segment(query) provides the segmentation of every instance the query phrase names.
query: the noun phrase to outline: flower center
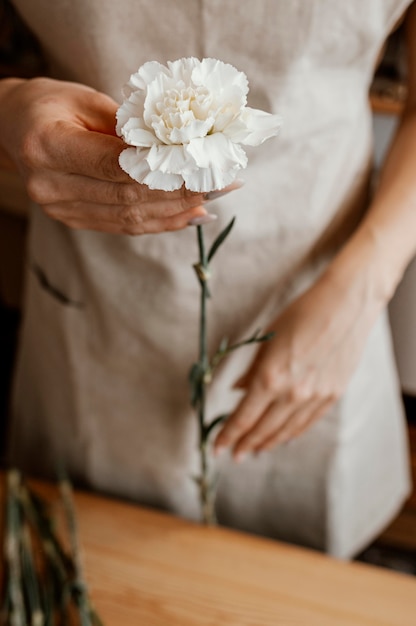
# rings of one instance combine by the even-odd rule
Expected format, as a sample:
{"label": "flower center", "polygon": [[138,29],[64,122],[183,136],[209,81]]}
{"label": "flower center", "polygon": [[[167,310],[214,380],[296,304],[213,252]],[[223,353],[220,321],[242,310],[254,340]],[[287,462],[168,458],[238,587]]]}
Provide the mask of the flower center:
{"label": "flower center", "polygon": [[195,130],[195,136],[200,136],[202,122],[205,126],[203,135],[209,134],[213,128],[210,122],[208,129],[206,126],[207,121],[212,117],[211,112],[213,105],[213,98],[211,93],[205,86],[186,86],[183,84],[178,87],[166,90],[162,95],[159,101],[154,104],[154,110],[156,114],[153,116],[152,125],[158,137],[163,141],[169,143],[178,143],[178,132],[188,128],[187,135],[192,135]]}

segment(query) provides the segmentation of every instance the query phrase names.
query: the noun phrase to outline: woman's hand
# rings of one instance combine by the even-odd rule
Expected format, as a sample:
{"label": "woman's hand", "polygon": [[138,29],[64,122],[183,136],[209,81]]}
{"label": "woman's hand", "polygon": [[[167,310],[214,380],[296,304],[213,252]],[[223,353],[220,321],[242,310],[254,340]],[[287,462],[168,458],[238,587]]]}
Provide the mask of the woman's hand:
{"label": "woman's hand", "polygon": [[[242,460],[246,453],[266,450],[300,435],[324,415],[337,399],[342,395],[357,364],[369,332],[381,308],[382,301],[371,287],[371,281],[363,263],[361,270],[361,278],[353,272],[341,275],[329,269],[316,284],[302,295],[285,310],[268,330],[275,332],[275,336],[268,342],[262,345],[249,371],[236,383],[236,387],[245,388],[246,394],[217,437],[215,444],[216,452],[225,447],[232,449],[236,460]],[[358,273],[361,267],[357,264]]]}
{"label": "woman's hand", "polygon": [[21,173],[29,196],[40,205],[49,216],[75,228],[134,235],[180,229],[186,227],[189,221],[206,215],[203,195],[187,191],[183,188],[174,192],[156,191],[134,182],[119,166],[117,158],[125,145],[115,134],[115,115],[118,105],[109,97],[83,85],[41,78],[32,80],[9,79],[0,82],[0,142],[2,151]]}
{"label": "woman's hand", "polygon": [[254,363],[240,384],[246,389],[246,395],[217,437],[216,448],[231,447],[237,456],[250,451],[264,450],[301,434],[325,413],[344,391],[359,360],[363,345],[381,308],[385,306],[394,292],[407,265],[416,253],[416,186],[415,182],[416,160],[415,144],[416,140],[416,3],[412,3],[407,20],[407,62],[408,96],[401,122],[384,165],[377,192],[361,224],[332,262],[330,268],[317,283],[284,311],[271,327],[276,333],[275,338],[262,346]]}

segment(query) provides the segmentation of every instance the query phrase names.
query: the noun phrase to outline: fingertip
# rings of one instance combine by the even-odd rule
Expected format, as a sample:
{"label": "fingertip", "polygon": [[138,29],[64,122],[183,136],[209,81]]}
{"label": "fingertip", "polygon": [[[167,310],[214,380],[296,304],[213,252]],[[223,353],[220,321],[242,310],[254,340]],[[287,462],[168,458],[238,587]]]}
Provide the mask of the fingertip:
{"label": "fingertip", "polygon": [[240,464],[247,460],[249,454],[248,451],[243,450],[235,453],[234,453],[233,457],[234,461],[238,464]]}
{"label": "fingertip", "polygon": [[244,181],[241,179],[236,179],[234,182],[222,189],[217,190],[213,190],[204,194],[203,199],[204,202],[209,202],[220,198],[240,188],[244,185]]}
{"label": "fingertip", "polygon": [[225,446],[221,445],[214,447],[213,453],[216,458],[219,458],[225,455],[227,449]]}
{"label": "fingertip", "polygon": [[207,213],[204,215],[199,215],[195,217],[188,221],[188,226],[198,226],[207,224],[212,223],[212,222],[217,220],[218,216],[214,214]]}
{"label": "fingertip", "polygon": [[213,451],[216,456],[224,453],[222,452],[229,448],[229,443],[228,438],[223,436],[224,431],[222,428],[218,434],[213,444]]}

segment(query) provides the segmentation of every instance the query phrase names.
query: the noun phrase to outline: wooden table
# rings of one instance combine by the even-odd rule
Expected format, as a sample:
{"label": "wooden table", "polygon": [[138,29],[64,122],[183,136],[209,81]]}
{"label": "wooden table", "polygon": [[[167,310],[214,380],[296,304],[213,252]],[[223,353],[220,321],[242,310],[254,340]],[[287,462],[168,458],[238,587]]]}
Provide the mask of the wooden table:
{"label": "wooden table", "polygon": [[416,626],[416,578],[362,564],[339,562],[317,553],[221,528],[207,528],[147,509],[83,493],[77,493],[76,501],[87,576],[93,600],[106,626]]}

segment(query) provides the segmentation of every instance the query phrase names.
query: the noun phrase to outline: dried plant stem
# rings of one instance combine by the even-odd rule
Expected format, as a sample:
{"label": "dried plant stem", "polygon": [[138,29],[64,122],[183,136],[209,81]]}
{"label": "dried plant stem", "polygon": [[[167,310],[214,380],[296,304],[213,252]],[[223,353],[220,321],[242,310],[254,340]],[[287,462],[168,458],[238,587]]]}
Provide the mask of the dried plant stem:
{"label": "dried plant stem", "polygon": [[11,626],[26,626],[26,619],[22,581],[22,571],[20,557],[21,521],[21,515],[19,501],[20,474],[16,471],[13,471],[8,474],[7,480],[8,484],[7,505],[7,525],[6,534],[5,553],[8,565],[9,581],[10,621]]}
{"label": "dried plant stem", "polygon": [[7,473],[6,526],[4,546],[4,553],[6,566],[0,624],[6,626],[68,626],[76,623],[82,626],[103,626],[91,604],[81,565],[80,546],[77,530],[77,524],[71,486],[68,480],[61,481],[60,485],[71,548],[71,555],[67,553],[59,538],[47,504],[26,485],[18,471],[12,470]]}
{"label": "dried plant stem", "polygon": [[70,541],[72,561],[74,566],[74,578],[72,584],[72,591],[75,603],[78,609],[81,626],[92,626],[93,623],[92,608],[89,601],[86,583],[84,578],[78,529],[73,498],[72,486],[66,478],[60,480],[59,486],[65,513],[67,528]]}

